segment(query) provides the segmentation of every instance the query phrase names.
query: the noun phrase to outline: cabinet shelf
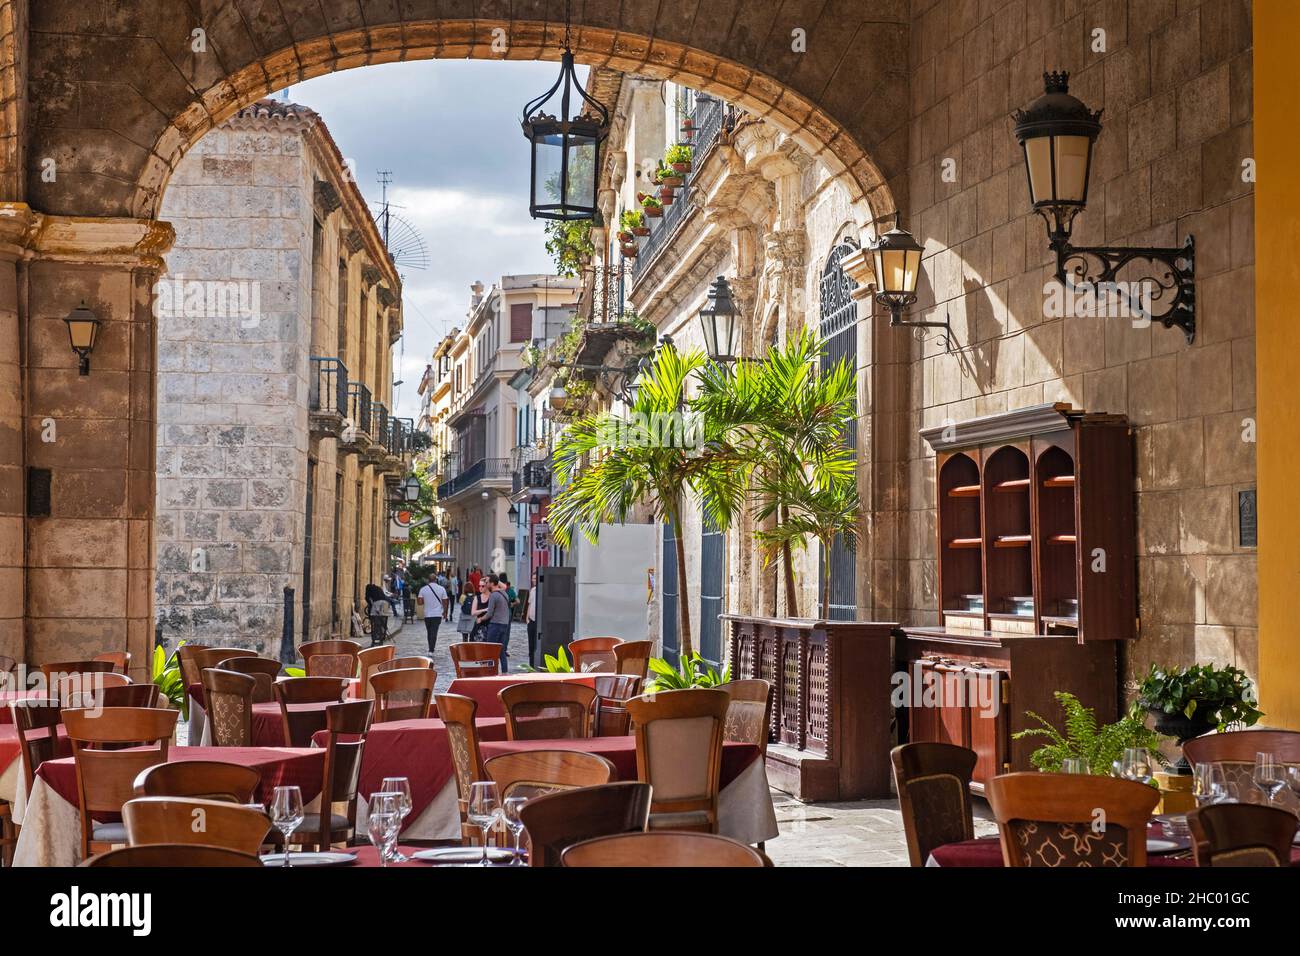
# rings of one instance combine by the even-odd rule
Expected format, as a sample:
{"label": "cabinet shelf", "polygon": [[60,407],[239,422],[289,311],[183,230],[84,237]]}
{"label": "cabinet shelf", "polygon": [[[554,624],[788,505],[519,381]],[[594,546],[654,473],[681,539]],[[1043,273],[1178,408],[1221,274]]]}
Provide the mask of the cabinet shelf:
{"label": "cabinet shelf", "polygon": [[1075,488],[1075,476],[1072,474],[1050,477],[1043,481],[1043,488]]}
{"label": "cabinet shelf", "polygon": [[983,537],[975,537],[973,538],[954,538],[949,541],[947,547],[955,549],[972,549],[981,548],[983,541]]}
{"label": "cabinet shelf", "polygon": [[994,543],[994,548],[1013,548],[1028,547],[1031,541],[1031,537],[1028,533],[1021,535],[1006,535],[998,536]]}
{"label": "cabinet shelf", "polygon": [[1030,478],[1024,478],[1007,480],[999,482],[992,487],[994,491],[1006,493],[1009,492],[1028,491],[1030,486]]}
{"label": "cabinet shelf", "polygon": [[1077,535],[1073,533],[1053,534],[1048,539],[1050,543],[1057,544],[1066,544],[1073,545],[1077,543]]}
{"label": "cabinet shelf", "polygon": [[958,498],[978,498],[980,495],[980,486],[977,484],[952,487],[948,492],[949,497]]}

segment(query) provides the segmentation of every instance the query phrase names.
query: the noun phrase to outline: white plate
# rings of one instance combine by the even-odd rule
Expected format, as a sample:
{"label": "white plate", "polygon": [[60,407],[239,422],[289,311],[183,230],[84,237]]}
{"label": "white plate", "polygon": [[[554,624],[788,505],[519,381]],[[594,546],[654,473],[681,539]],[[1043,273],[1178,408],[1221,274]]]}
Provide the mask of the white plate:
{"label": "white plate", "polygon": [[[305,867],[338,866],[356,862],[356,853],[340,852],[308,852],[304,851],[290,853],[290,868]],[[264,865],[270,867],[284,867],[284,853],[274,853],[260,856]]]}
{"label": "white plate", "polygon": [[1178,850],[1183,845],[1177,842],[1163,839],[1147,838],[1147,853],[1164,853]]}
{"label": "white plate", "polygon": [[[412,858],[427,862],[444,864],[467,863],[480,863],[483,857],[482,847],[443,847],[418,851],[412,854]],[[487,851],[488,860],[492,863],[508,863],[514,858],[513,851],[503,848],[489,847]]]}

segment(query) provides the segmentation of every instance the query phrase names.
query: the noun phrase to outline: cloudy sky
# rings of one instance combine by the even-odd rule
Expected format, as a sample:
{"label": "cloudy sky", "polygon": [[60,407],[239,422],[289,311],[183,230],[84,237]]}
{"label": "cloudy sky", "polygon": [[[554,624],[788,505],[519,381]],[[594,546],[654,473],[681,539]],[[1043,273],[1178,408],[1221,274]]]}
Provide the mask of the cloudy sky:
{"label": "cloudy sky", "polygon": [[377,206],[381,194],[376,172],[391,170],[390,200],[421,235],[428,250],[429,266],[423,270],[403,268],[405,331],[396,378],[405,381],[396,391],[395,407],[399,415],[414,417],[418,408],[417,386],[432,347],[452,327],[460,325],[468,307],[469,287],[478,278],[489,285],[503,274],[549,272],[553,267],[545,251],[541,224],[528,216],[529,152],[518,123],[524,102],[549,87],[559,70],[555,63],[441,60],[378,65],[329,74],[288,89],[288,98],[320,112],[344,156],[352,163],[362,193]]}

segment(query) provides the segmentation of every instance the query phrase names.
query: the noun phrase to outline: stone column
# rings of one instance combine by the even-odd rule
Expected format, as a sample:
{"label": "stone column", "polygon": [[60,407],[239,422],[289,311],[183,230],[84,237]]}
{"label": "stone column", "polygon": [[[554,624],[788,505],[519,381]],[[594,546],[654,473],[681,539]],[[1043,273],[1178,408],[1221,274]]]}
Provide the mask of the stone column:
{"label": "stone column", "polygon": [[[133,655],[132,676],[143,677],[152,647],[155,402],[155,332],[152,291],[174,237],[169,224],[147,220],[66,218],[40,215],[21,205],[0,206],[0,212],[10,211],[5,269],[0,269],[0,333],[22,358],[21,381],[14,366],[0,366],[0,382],[18,413],[0,422],[0,433],[20,415],[22,456],[4,456],[25,466],[30,502],[14,500],[10,468],[1,480],[0,514],[5,520],[23,512],[24,575],[7,574],[14,584],[25,576],[22,651],[28,664],[86,658],[102,651],[127,650]],[[80,375],[63,318],[83,302],[101,321],[87,376]],[[7,520],[0,531],[0,568],[12,558],[13,523]],[[4,320],[7,302],[16,300],[16,332]],[[8,582],[0,599],[0,617],[12,613]],[[47,473],[49,493],[46,504],[37,499]],[[5,280],[13,268],[14,292]]]}

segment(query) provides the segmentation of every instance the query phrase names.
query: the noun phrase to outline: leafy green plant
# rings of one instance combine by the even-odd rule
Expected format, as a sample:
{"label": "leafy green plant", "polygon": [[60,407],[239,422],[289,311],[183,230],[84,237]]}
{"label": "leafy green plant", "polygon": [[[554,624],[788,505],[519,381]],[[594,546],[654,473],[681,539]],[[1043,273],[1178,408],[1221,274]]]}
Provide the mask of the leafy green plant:
{"label": "leafy green plant", "polygon": [[662,209],[662,201],[656,197],[647,194],[640,197],[640,204],[646,209],[651,209],[653,208]]}
{"label": "leafy green plant", "polygon": [[1220,732],[1234,725],[1252,726],[1265,715],[1256,707],[1257,699],[1251,682],[1243,670],[1230,666],[1219,668],[1207,664],[1169,670],[1153,666],[1140,686],[1137,699],[1142,708],[1167,714],[1180,714],[1189,719],[1198,716],[1207,723],[1214,723]]}
{"label": "leafy green plant", "polygon": [[661,161],[656,174],[656,180],[664,184],[669,180],[682,180],[682,174],[675,170],[665,161]]}
{"label": "leafy green plant", "polygon": [[674,144],[668,148],[665,154],[664,160],[667,165],[671,166],[675,164],[688,164],[693,162],[693,148],[685,144]]}
{"label": "leafy green plant", "polygon": [[521,360],[523,364],[532,369],[537,369],[541,363],[542,355],[542,350],[535,346],[530,344],[521,350]]}
{"label": "leafy green plant", "polygon": [[624,210],[620,215],[620,224],[623,230],[628,231],[644,227],[646,224],[644,212],[639,210]]}
{"label": "leafy green plant", "polygon": [[700,688],[715,688],[730,681],[730,670],[728,665],[720,674],[704,660],[698,652],[680,655],[681,665],[675,669],[667,660],[659,658],[651,658],[648,665],[653,675],[644,686],[645,692],[676,690]]}
{"label": "leafy green plant", "polygon": [[1013,734],[1013,738],[1046,737],[1051,741],[1035,750],[1030,757],[1031,763],[1041,771],[1059,772],[1064,758],[1086,758],[1092,775],[1110,775],[1113,763],[1121,758],[1126,748],[1146,748],[1154,761],[1165,767],[1168,762],[1158,750],[1160,735],[1145,726],[1145,713],[1136,703],[1123,718],[1113,723],[1099,725],[1094,710],[1086,707],[1071,693],[1057,691],[1054,695],[1065,713],[1064,731],[1060,730],[1032,710],[1025,713],[1042,725]]}
{"label": "leafy green plant", "polygon": [[573,673],[574,669],[564,647],[560,646],[557,650],[557,654],[553,656],[544,653],[544,666],[539,668],[530,665],[524,666],[522,670],[533,672],[562,673]]}
{"label": "leafy green plant", "polygon": [[561,277],[571,278],[576,276],[595,253],[595,246],[591,236],[592,220],[579,221],[549,221],[544,228],[546,239],[545,249],[555,262],[557,272]]}
{"label": "leafy green plant", "polygon": [[185,685],[177,651],[187,642],[181,639],[169,657],[162,645],[155,647],[151,663],[151,682],[157,686],[161,695],[165,698],[171,706],[180,711],[183,719],[188,720],[188,689]]}
{"label": "leafy green plant", "polygon": [[290,666],[283,669],[287,677],[301,677],[305,676],[305,668]]}

